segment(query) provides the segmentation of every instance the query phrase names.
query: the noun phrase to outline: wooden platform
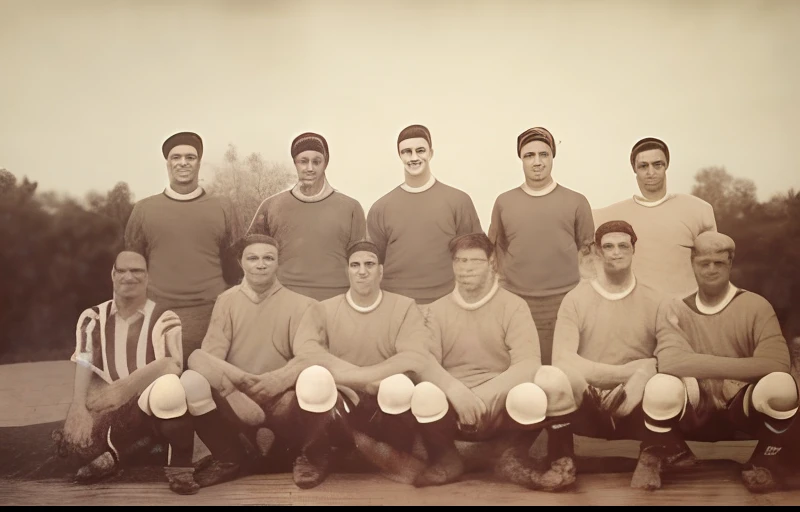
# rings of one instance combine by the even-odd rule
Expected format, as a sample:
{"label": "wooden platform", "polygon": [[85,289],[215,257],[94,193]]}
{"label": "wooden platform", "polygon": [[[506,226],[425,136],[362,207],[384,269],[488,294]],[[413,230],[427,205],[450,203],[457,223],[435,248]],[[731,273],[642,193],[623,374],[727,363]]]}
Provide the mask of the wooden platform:
{"label": "wooden platform", "polygon": [[[389,481],[376,474],[333,474],[318,489],[300,490],[293,483],[289,474],[248,476],[235,481],[202,490],[194,496],[180,496],[170,492],[164,479],[157,475],[141,482],[112,481],[90,486],[77,486],[63,478],[38,480],[0,478],[0,504],[5,505],[316,505],[710,505],[800,505],[800,491],[779,492],[766,495],[751,495],[740,482],[737,462],[745,462],[753,447],[753,442],[730,442],[726,443],[689,443],[693,450],[704,461],[698,467],[664,476],[664,487],[655,493],[630,489],[631,472],[591,474],[579,474],[578,481],[572,488],[556,494],[532,491],[513,485],[496,481],[488,474],[469,474],[461,481],[444,487],[419,489]],[[70,362],[0,365],[0,427],[23,427],[63,420],[71,398],[73,369]],[[576,441],[576,454],[591,457],[637,457],[638,443],[628,441],[610,442],[578,437]]]}

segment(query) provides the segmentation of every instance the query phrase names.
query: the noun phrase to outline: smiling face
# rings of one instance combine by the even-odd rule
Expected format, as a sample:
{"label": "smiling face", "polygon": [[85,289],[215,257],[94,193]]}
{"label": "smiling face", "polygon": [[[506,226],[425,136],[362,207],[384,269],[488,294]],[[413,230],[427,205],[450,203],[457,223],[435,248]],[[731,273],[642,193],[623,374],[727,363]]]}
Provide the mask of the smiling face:
{"label": "smiling face", "polygon": [[520,157],[522,161],[526,182],[531,186],[535,188],[540,188],[549,185],[551,178],[553,159],[551,148],[544,141],[535,140],[526,144],[521,148]]}
{"label": "smiling face", "polygon": [[317,151],[311,150],[306,150],[296,155],[294,159],[294,164],[296,168],[298,178],[298,182],[304,189],[311,190],[316,190],[324,180],[327,163],[323,154]]}
{"label": "smiling face", "polygon": [[115,296],[132,301],[139,299],[145,300],[148,281],[148,275],[146,262],[144,257],[140,254],[134,252],[124,251],[118,255],[112,270],[112,283]]}
{"label": "smiling face", "polygon": [[398,146],[399,155],[403,163],[405,172],[412,176],[418,176],[430,171],[430,161],[433,156],[433,151],[425,138],[419,138],[411,138],[401,141]]}
{"label": "smiling face", "polygon": [[629,234],[625,233],[612,232],[604,235],[598,248],[598,254],[603,263],[603,269],[606,274],[616,274],[627,271],[631,266],[633,257],[635,250]]}
{"label": "smiling face", "polygon": [[174,186],[178,185],[183,186],[197,184],[198,180],[201,159],[198,156],[197,150],[193,146],[187,145],[178,145],[171,149],[168,155],[166,163],[169,175],[170,183]]}

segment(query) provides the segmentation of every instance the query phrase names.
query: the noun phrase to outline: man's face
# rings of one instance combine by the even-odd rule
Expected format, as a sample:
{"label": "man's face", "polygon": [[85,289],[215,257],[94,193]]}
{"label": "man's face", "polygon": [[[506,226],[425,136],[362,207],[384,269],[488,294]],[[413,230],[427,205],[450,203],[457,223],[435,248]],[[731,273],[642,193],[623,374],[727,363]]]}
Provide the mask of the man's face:
{"label": "man's face", "polygon": [[112,279],[114,294],[118,297],[129,300],[144,299],[146,295],[148,280],[147,266],[144,257],[139,254],[131,252],[123,252],[118,255],[112,271]]}
{"label": "man's face", "polygon": [[200,162],[197,151],[193,146],[187,145],[179,145],[171,149],[167,158],[167,167],[171,184],[189,185],[198,181]]}
{"label": "man's face", "polygon": [[729,253],[726,251],[697,255],[692,261],[692,266],[699,288],[705,292],[712,295],[720,293],[726,289],[730,280],[730,274],[732,263]]}
{"label": "man's face", "polygon": [[453,267],[456,281],[460,289],[467,291],[475,291],[480,289],[485,286],[491,277],[491,263],[482,249],[478,248],[458,250],[453,261]]}
{"label": "man's face", "polygon": [[255,243],[246,247],[243,252],[240,262],[243,270],[245,279],[253,286],[260,287],[271,286],[275,279],[278,268],[278,252],[277,248],[271,245],[262,243]]}
{"label": "man's face", "polygon": [[296,168],[299,183],[305,188],[313,188],[324,180],[326,165],[325,158],[323,154],[317,151],[311,150],[306,150],[296,155],[294,159],[294,164]]}
{"label": "man's face", "polygon": [[399,155],[403,163],[405,172],[412,176],[417,176],[422,174],[429,169],[429,163],[433,156],[433,151],[425,138],[410,138],[400,142],[398,146]]}
{"label": "man's face", "polygon": [[524,145],[521,150],[520,155],[523,165],[523,169],[526,179],[535,185],[539,184],[544,186],[551,174],[553,161],[551,149],[547,144],[541,141],[535,140]]}
{"label": "man's face", "polygon": [[639,152],[635,159],[635,172],[640,190],[645,190],[649,192],[659,192],[665,188],[666,171],[668,167],[666,157],[663,151],[659,149],[653,149]]}
{"label": "man's face", "polygon": [[349,261],[348,274],[351,290],[355,293],[361,296],[367,296],[378,291],[380,287],[383,273],[383,269],[374,253],[366,251],[358,251],[351,255]]}
{"label": "man's face", "polygon": [[626,271],[631,267],[633,255],[635,251],[629,234],[625,233],[607,233],[602,237],[598,252],[603,262],[604,272],[612,274]]}

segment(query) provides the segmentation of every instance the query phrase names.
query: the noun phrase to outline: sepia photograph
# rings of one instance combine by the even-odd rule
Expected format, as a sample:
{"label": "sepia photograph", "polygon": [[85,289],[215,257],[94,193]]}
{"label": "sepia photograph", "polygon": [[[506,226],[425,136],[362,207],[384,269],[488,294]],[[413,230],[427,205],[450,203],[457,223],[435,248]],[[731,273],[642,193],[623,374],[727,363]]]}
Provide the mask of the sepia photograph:
{"label": "sepia photograph", "polygon": [[800,118],[800,4],[794,0],[467,0],[0,0],[0,504],[28,506],[222,505],[779,506],[800,504],[800,321],[800,169],[794,157]]}

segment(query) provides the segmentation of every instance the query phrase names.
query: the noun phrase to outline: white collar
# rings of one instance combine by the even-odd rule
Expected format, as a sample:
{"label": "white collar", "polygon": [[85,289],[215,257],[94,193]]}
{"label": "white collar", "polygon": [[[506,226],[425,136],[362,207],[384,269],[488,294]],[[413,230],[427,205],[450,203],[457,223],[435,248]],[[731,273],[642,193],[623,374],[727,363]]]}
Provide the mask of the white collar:
{"label": "white collar", "polygon": [[164,192],[167,196],[173,199],[180,201],[188,201],[196,198],[202,195],[204,191],[202,187],[198,186],[195,190],[187,194],[182,194],[177,192],[171,188],[171,185],[169,185],[165,188]]}
{"label": "white collar", "polygon": [[326,177],[324,177],[324,184],[321,190],[317,193],[312,196],[308,196],[302,193],[300,189],[299,182],[294,186],[291,192],[298,199],[304,202],[311,203],[320,201],[326,198],[332,194],[334,190],[329,184]]}
{"label": "white collar", "polygon": [[457,283],[452,293],[452,296],[457,305],[466,310],[471,311],[478,309],[490,301],[496,294],[499,289],[499,282],[497,277],[496,277],[493,285],[489,292],[481,299],[475,303],[467,303],[458,291],[458,287]]}
{"label": "white collar", "polygon": [[520,188],[529,195],[535,197],[540,197],[548,194],[552,192],[557,187],[558,183],[553,179],[552,183],[543,189],[539,190],[535,190],[530,187],[527,182],[523,182]]}
{"label": "white collar", "polygon": [[411,193],[420,193],[425,191],[431,188],[436,182],[436,178],[432,175],[431,175],[430,179],[423,185],[419,187],[412,187],[408,185],[405,182],[399,186],[404,190]]}
{"label": "white collar", "polygon": [[602,286],[597,279],[592,279],[590,282],[591,285],[600,295],[608,300],[614,301],[622,299],[628,296],[634,289],[637,282],[634,274],[631,285],[622,291],[613,293],[608,291],[604,288]]}
{"label": "white collar", "polygon": [[633,200],[638,204],[645,207],[655,207],[660,205],[673,197],[673,194],[666,193],[665,196],[658,200],[654,201],[650,201],[640,196],[636,195],[633,196]]}
{"label": "white collar", "polygon": [[352,291],[348,290],[345,295],[347,303],[355,310],[361,313],[368,313],[374,311],[380,304],[382,302],[383,294],[382,290],[379,290],[379,294],[377,299],[372,305],[365,307],[360,306],[355,303],[352,298],[351,292]]}
{"label": "white collar", "polygon": [[721,311],[732,301],[738,290],[732,283],[729,283],[727,292],[723,300],[718,304],[712,307],[704,304],[701,300],[699,290],[697,293],[695,303],[698,310],[702,313],[708,315],[712,315]]}

